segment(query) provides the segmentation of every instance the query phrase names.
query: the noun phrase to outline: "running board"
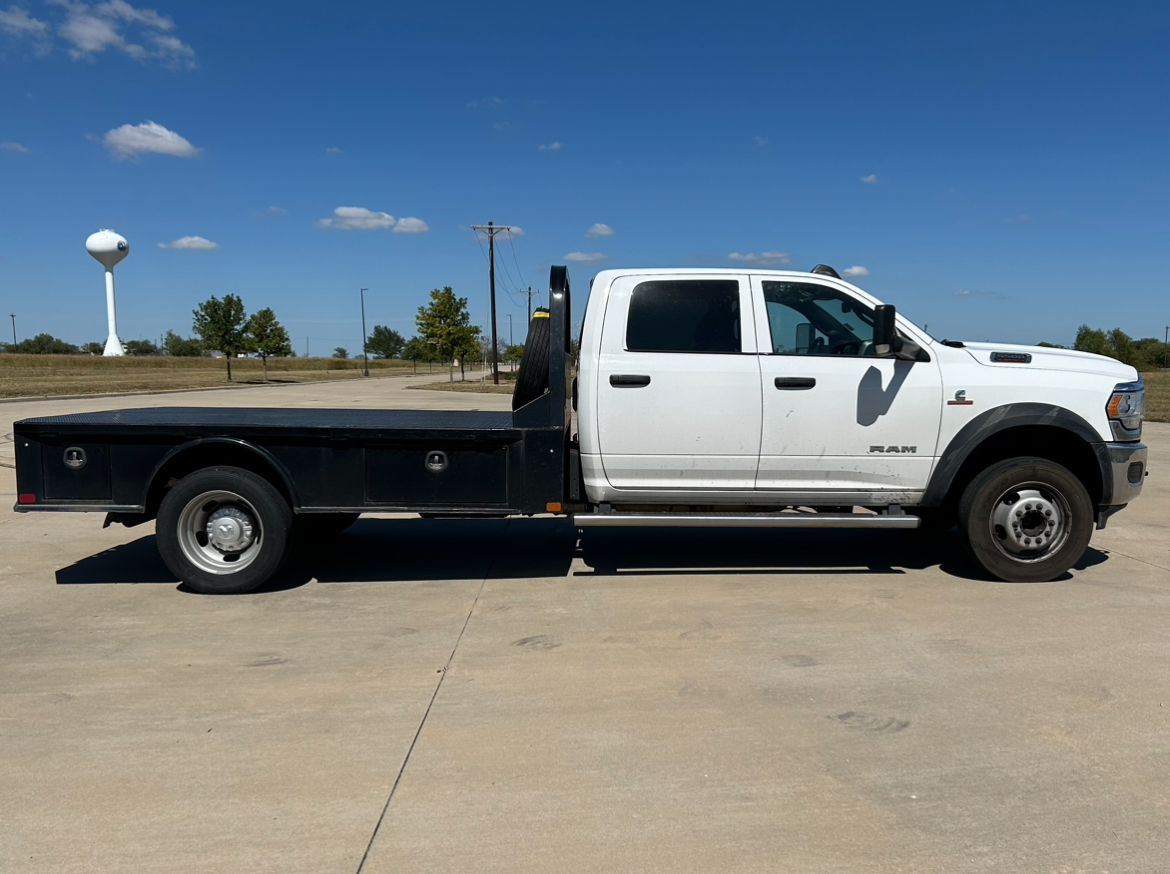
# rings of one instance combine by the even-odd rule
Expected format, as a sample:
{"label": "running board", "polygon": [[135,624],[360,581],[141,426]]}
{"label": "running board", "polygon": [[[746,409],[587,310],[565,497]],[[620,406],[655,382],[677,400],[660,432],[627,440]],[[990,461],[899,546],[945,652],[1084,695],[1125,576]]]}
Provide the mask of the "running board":
{"label": "running board", "polygon": [[759,528],[914,529],[919,527],[920,519],[913,515],[879,515],[814,513],[803,514],[655,514],[610,513],[606,514],[580,514],[572,517],[576,527],[707,528]]}

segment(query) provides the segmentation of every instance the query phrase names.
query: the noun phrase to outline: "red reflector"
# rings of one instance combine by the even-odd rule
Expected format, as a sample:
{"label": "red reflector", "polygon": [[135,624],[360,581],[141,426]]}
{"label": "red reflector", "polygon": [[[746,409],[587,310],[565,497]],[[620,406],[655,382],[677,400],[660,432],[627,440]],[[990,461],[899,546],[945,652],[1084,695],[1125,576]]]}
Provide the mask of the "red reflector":
{"label": "red reflector", "polygon": [[23,493],[18,495],[18,503],[23,504],[31,504],[36,502],[35,494],[31,493]]}

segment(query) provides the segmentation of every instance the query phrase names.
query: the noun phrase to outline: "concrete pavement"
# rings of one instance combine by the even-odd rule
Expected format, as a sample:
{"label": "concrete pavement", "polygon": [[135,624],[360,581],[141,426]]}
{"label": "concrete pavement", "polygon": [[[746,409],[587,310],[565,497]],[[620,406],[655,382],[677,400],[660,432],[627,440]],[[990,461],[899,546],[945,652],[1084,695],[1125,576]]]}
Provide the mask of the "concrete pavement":
{"label": "concrete pavement", "polygon": [[[1149,872],[1168,867],[1170,811],[1170,489],[1157,473],[1170,458],[1170,425],[1149,424],[1152,470],[1142,500],[1112,519],[1070,578],[1050,584],[1010,585],[976,579],[949,537],[932,544],[905,532],[592,532],[584,541],[560,519],[463,522],[373,517],[304,557],[276,588],[241,598],[206,598],[180,591],[154,552],[152,527],[101,529],[98,516],[15,513],[12,469],[0,467],[0,871],[382,872],[435,871]],[[405,380],[389,379],[327,385],[0,405],[0,438],[23,416],[145,405],[284,405],[507,409],[505,396],[404,391]],[[0,443],[0,465],[11,463],[11,444]]]}

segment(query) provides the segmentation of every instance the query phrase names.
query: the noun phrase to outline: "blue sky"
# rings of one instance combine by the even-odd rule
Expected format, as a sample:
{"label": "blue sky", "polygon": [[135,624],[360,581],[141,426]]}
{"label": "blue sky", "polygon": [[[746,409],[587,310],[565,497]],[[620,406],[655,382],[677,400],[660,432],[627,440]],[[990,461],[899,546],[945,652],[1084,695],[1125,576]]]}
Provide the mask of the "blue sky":
{"label": "blue sky", "polygon": [[[520,334],[525,300],[503,289],[547,284],[548,265],[568,261],[579,294],[598,268],[628,266],[766,266],[864,268],[861,285],[940,337],[1068,342],[1081,322],[1159,338],[1170,321],[1170,219],[1170,6],[1164,3],[802,4],[586,4],[562,11],[557,4],[166,3],[0,0],[0,311],[16,313],[20,336],[46,331],[76,342],[105,339],[102,268],[84,253],[85,237],[108,226],[129,238],[132,254],[116,269],[121,337],[154,339],[168,327],[189,334],[191,308],[211,294],[240,293],[250,311],[270,305],[289,329],[298,352],[360,347],[358,287],[367,287],[367,319],[412,334],[414,312],[432,287],[450,285],[471,301],[473,318],[487,324],[486,261],[469,227],[492,220],[524,229],[499,252],[501,334],[512,312]],[[217,248],[160,248],[193,236]],[[341,206],[370,211],[338,216]]]}

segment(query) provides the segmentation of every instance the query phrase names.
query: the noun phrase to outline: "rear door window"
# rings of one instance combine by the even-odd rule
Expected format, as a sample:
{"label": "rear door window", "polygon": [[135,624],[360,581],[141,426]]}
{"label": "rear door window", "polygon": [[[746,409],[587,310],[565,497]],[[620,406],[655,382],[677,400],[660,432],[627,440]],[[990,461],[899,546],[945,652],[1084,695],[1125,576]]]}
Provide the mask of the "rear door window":
{"label": "rear door window", "polygon": [[697,353],[737,353],[742,350],[739,282],[735,280],[661,280],[642,282],[633,289],[630,302],[626,334],[627,351]]}

